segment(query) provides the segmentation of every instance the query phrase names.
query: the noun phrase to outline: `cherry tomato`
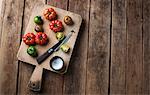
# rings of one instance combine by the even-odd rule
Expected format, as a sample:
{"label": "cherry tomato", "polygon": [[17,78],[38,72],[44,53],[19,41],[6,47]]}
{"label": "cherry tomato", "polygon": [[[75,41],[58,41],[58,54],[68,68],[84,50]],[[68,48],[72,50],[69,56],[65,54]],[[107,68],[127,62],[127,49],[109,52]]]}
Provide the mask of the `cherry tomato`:
{"label": "cherry tomato", "polygon": [[39,32],[36,34],[35,41],[36,43],[40,45],[44,45],[48,42],[48,38],[46,34],[41,32]]}
{"label": "cherry tomato", "polygon": [[27,48],[27,52],[30,56],[35,57],[37,57],[38,54],[36,48],[33,46],[31,46]]}
{"label": "cherry tomato", "polygon": [[65,16],[64,19],[65,24],[70,25],[74,24],[73,23],[73,21],[71,17],[69,16]]}
{"label": "cherry tomato", "polygon": [[25,44],[30,45],[34,45],[35,43],[35,35],[32,33],[27,33],[27,34],[23,36],[23,40]]}
{"label": "cherry tomato", "polygon": [[60,32],[63,28],[62,22],[58,20],[54,20],[50,22],[52,23],[49,24],[51,30],[53,30],[55,32]]}
{"label": "cherry tomato", "polygon": [[34,29],[36,32],[43,32],[44,30],[42,26],[40,25],[36,25]]}
{"label": "cherry tomato", "polygon": [[56,35],[56,37],[59,41],[64,39],[65,37],[65,35],[61,32],[57,32]]}
{"label": "cherry tomato", "polygon": [[34,22],[39,25],[42,25],[43,24],[43,20],[42,20],[41,16],[35,16],[34,18]]}
{"label": "cherry tomato", "polygon": [[44,16],[46,19],[51,21],[52,20],[56,19],[57,15],[54,9],[52,8],[47,8],[49,9],[45,9],[43,15],[44,13]]}

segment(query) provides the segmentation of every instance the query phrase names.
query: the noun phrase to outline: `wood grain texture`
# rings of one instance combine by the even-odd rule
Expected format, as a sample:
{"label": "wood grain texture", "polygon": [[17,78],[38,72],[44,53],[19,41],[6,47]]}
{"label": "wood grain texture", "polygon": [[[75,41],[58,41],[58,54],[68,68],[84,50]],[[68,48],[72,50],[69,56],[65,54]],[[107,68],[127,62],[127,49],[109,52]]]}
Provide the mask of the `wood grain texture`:
{"label": "wood grain texture", "polygon": [[144,81],[143,86],[143,94],[145,94],[149,95],[150,93],[150,1],[148,0],[143,0],[143,80],[144,78],[143,83]]}
{"label": "wood grain texture", "polygon": [[[1,15],[1,19],[0,36],[1,41],[0,46],[0,81],[0,94],[3,95],[15,95],[16,93],[17,85],[16,87],[17,81],[17,75],[18,63],[16,55],[17,52],[19,47],[20,37],[21,25],[22,21],[23,9],[23,0],[3,0],[3,3],[1,7],[2,8]],[[13,10],[14,9],[16,10]]]}
{"label": "wood grain texture", "polygon": [[[29,90],[27,86],[30,78],[34,69],[34,66],[23,63],[20,62],[19,65],[19,69],[18,84],[18,90],[17,94],[20,95],[25,94],[23,95],[32,94],[38,94],[36,93],[35,93]],[[35,4],[40,3],[46,3],[42,0],[25,0],[24,2],[25,4],[23,12],[24,12],[23,17],[22,35],[23,35],[28,23],[30,17],[32,12],[32,8],[33,9]],[[20,38],[22,38],[21,36]]]}
{"label": "wood grain texture", "polygon": [[[14,94],[23,95],[63,95],[61,94],[68,95],[109,95],[149,95],[150,93],[150,27],[150,1],[148,0],[0,0],[0,66],[0,95],[10,95]],[[33,8],[36,3],[42,3],[43,1],[47,1],[48,4],[80,14],[84,18],[82,26],[80,30],[79,37],[75,46],[75,50],[73,53],[68,71],[65,75],[61,75],[44,70],[43,80],[42,87],[42,91],[38,93],[30,91],[27,87],[29,80],[34,69],[34,66],[22,63],[19,62],[19,76],[17,80],[18,62],[16,56],[19,47],[21,30],[24,31],[27,25]],[[22,15],[23,17],[23,27],[22,24]],[[109,75],[109,68],[110,70],[110,78]],[[112,31],[111,28],[111,23],[112,25]]]}
{"label": "wood grain texture", "polygon": [[2,5],[4,0],[0,0],[0,15],[2,10]]}
{"label": "wood grain texture", "polygon": [[143,72],[143,60],[142,56],[143,52],[142,37],[142,0],[127,0],[127,56],[126,73],[126,94],[133,94],[137,95],[138,94],[142,94]]}
{"label": "wood grain texture", "polygon": [[111,69],[110,76],[110,94],[113,95],[117,94],[120,95],[124,95],[125,93],[125,79],[126,73],[125,69],[127,61],[126,60],[127,55],[126,50],[126,19],[126,0],[112,0],[112,30],[111,47],[111,64],[110,71]]}
{"label": "wood grain texture", "polygon": [[90,21],[89,40],[88,57],[87,70],[87,74],[86,91],[87,95],[107,95],[108,93],[108,88],[109,82],[108,84],[109,76],[109,68],[110,44],[110,34],[111,8],[111,0],[91,0]]}
{"label": "wood grain texture", "polygon": [[47,0],[46,4],[56,7],[66,10],[67,10],[68,6],[68,4],[69,0]]}
{"label": "wood grain texture", "polygon": [[90,0],[69,0],[68,9],[68,10],[81,15],[83,19],[83,22],[80,29],[77,41],[76,42],[72,57],[71,58],[70,64],[68,70],[68,71],[64,76],[64,83],[63,94],[68,95],[85,95],[86,85],[86,67],[87,59],[88,43],[88,31],[89,15],[89,10]]}
{"label": "wood grain texture", "polygon": [[[38,15],[42,16],[42,18],[44,18],[43,15],[43,11],[48,8],[53,8],[56,12],[58,16],[58,20],[63,21],[64,19],[65,16],[68,15],[73,19],[74,24],[71,26],[66,25],[64,22],[62,22],[65,30],[63,32],[66,36],[71,34],[71,36],[67,42],[65,43],[68,44],[71,49],[70,49],[69,53],[65,54],[67,53],[61,52],[63,51],[59,49],[57,52],[55,52],[51,55],[40,65],[38,64],[36,59],[28,55],[28,53],[26,51],[28,47],[23,41],[22,41],[17,55],[18,59],[29,64],[35,65],[51,71],[54,72],[61,74],[63,74],[68,71],[67,70],[69,65],[70,60],[74,47],[79,31],[82,21],[82,19],[80,15],[58,8],[48,5],[43,4],[39,4],[35,6],[30,17],[30,19],[27,27],[25,31],[25,34],[32,32],[35,34],[36,34],[36,31],[33,30],[35,26],[35,23],[33,21],[34,17]],[[56,34],[51,30],[50,30],[48,26],[49,26],[50,22],[48,20],[44,19],[43,19],[44,23],[43,25],[44,33],[46,33],[49,40],[49,43],[45,46],[36,45],[35,48],[37,48],[38,52],[39,57],[40,56],[44,53],[51,47],[57,43],[58,43],[58,40],[56,38]],[[66,68],[63,72],[56,71],[51,68],[48,63],[50,62],[50,60],[55,56],[60,56],[64,61]],[[75,31],[73,34],[71,31],[71,30]]]}
{"label": "wood grain texture", "polygon": [[[62,95],[63,91],[63,85],[64,79],[63,81],[64,78],[63,77],[65,76],[61,75],[47,71],[48,70],[44,70],[43,78],[43,82],[42,86],[43,86],[42,94],[57,95]],[[50,5],[54,5],[53,6],[67,10],[67,0],[59,0],[59,3],[58,0],[47,0],[47,5],[49,1],[50,3],[51,1]]]}
{"label": "wood grain texture", "polygon": [[[5,0],[0,0],[0,43],[1,45],[1,41],[2,31],[2,26],[3,28],[2,24],[3,26],[3,22],[4,18],[3,20],[4,16],[4,12],[5,10],[4,9],[6,6],[2,4],[5,4]],[[0,47],[1,47],[2,46],[0,46]]]}

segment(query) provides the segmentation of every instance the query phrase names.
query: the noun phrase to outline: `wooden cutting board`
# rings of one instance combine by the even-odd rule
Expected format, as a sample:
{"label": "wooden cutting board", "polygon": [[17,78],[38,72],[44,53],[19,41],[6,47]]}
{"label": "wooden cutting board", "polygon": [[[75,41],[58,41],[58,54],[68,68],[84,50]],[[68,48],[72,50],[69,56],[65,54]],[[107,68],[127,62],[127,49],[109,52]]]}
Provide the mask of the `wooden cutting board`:
{"label": "wooden cutting board", "polygon": [[[66,35],[72,30],[76,31],[73,33],[72,37],[68,40],[67,44],[69,45],[71,49],[69,53],[65,53],[60,50],[54,53],[46,60],[39,66],[48,70],[53,71],[50,67],[49,64],[50,59],[54,56],[59,56],[63,58],[65,62],[65,64],[69,65],[69,63],[72,53],[75,43],[79,30],[82,20],[81,16],[68,11],[64,10],[54,7],[47,5],[39,5],[35,7],[29,21],[28,25],[26,29],[25,34],[29,32],[33,32],[35,34],[37,33],[34,30],[35,25],[34,21],[34,17],[38,15],[42,16],[42,18],[44,21],[44,26],[43,24],[44,32],[45,33],[46,33],[49,39],[49,43],[45,46],[35,45],[37,46],[35,46],[37,50],[39,55],[43,54],[46,51],[51,47],[58,42],[58,41],[55,36],[55,33],[51,30],[49,28],[49,23],[51,22],[45,19],[44,20],[43,14],[43,10],[47,8],[54,8],[57,13],[58,17],[58,20],[61,20],[63,22],[64,30],[64,34],[66,34]],[[34,58],[28,55],[26,51],[28,47],[22,40],[18,53],[18,59],[29,64],[36,65],[38,65],[36,58]],[[63,21],[64,16],[66,16],[67,15],[71,17],[72,17],[73,21],[74,21],[74,25],[70,26],[66,25]],[[56,72],[55,70],[54,72]]]}
{"label": "wooden cutting board", "polygon": [[[49,29],[49,25],[50,21],[46,20],[43,15],[43,11],[48,8],[54,8],[58,16],[58,20],[62,21],[64,27],[64,31],[63,31],[66,36],[71,30],[74,30],[75,32],[71,37],[66,44],[70,46],[70,48],[71,48],[69,53],[64,53],[63,51],[59,50],[48,57],[43,63],[39,65],[36,60],[36,58],[34,58],[28,55],[27,52],[28,45],[26,45],[22,40],[17,56],[19,60],[32,65],[35,65],[36,67],[34,73],[36,74],[33,74],[30,80],[35,81],[40,80],[41,78],[40,74],[42,74],[42,70],[43,68],[57,73],[63,74],[67,71],[69,64],[69,63],[73,50],[78,34],[80,26],[81,26],[82,19],[80,15],[74,13],[61,9],[48,5],[40,4],[39,4],[34,7],[34,8],[31,16],[27,27],[25,33],[31,32],[35,34],[36,34],[34,28],[36,24],[34,22],[34,17],[38,15],[41,16],[44,22],[43,26],[44,30],[44,33],[46,33],[48,37],[49,41],[49,43],[47,45],[43,46],[37,45],[35,46],[38,52],[38,55],[42,55],[45,52],[51,47],[59,41],[56,38],[55,33],[51,30]],[[54,56],[60,56],[64,61],[66,68],[64,71],[65,72],[61,72],[55,71],[51,68],[49,63],[50,61]],[[65,15],[66,17],[67,15],[71,17],[74,23],[73,25],[69,26],[65,24],[63,20]]]}

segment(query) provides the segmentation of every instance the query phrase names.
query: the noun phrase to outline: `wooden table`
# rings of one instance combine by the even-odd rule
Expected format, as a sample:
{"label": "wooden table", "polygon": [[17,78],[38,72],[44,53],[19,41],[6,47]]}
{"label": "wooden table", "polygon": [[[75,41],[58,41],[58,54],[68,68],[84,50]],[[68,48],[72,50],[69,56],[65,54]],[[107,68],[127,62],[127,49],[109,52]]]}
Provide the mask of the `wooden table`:
{"label": "wooden table", "polygon": [[[0,95],[16,95],[14,94],[23,95],[32,95],[36,94],[47,95],[61,95],[65,94],[70,95],[109,95],[146,95],[150,94],[150,0],[0,0],[0,67]],[[83,18],[83,22],[80,31],[79,37],[76,44],[70,64],[68,72],[64,75],[61,75],[44,70],[42,89],[39,93],[30,91],[27,87],[28,82],[33,71],[35,67],[27,64],[22,64],[22,62],[18,61],[16,55],[20,45],[21,37],[23,34],[28,23],[32,10],[36,3],[43,3],[48,4],[67,10],[80,14]]]}

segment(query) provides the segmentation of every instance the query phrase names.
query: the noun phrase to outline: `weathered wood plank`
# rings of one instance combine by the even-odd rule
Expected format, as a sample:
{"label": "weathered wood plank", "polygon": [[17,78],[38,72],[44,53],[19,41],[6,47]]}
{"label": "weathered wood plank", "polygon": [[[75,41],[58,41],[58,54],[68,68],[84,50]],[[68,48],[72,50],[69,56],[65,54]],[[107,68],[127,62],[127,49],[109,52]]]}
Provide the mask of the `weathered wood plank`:
{"label": "weathered wood plank", "polygon": [[0,0],[0,13],[1,15],[2,5],[2,4],[4,0]]}
{"label": "weathered wood plank", "polygon": [[124,95],[125,93],[125,75],[126,57],[127,53],[126,52],[126,0],[112,0],[112,31],[111,48],[111,66],[110,71],[111,69],[110,76],[110,94],[115,95],[113,94]]}
{"label": "weathered wood plank", "polygon": [[[63,82],[64,78],[63,80],[63,75],[58,75],[60,74],[53,73],[49,71],[45,70],[44,73],[43,78],[43,82],[42,86],[43,86],[42,94],[57,95],[62,95],[63,91]],[[66,9],[67,11],[67,0],[47,0],[47,4],[49,4],[59,8]]]}
{"label": "weathered wood plank", "polygon": [[[5,0],[1,0],[0,3],[0,43],[1,45],[1,40],[2,36],[1,38],[2,34],[2,26],[3,28],[2,24],[3,26],[3,22],[4,18],[3,20],[4,17],[4,13],[5,9],[4,11],[5,5],[1,5],[4,4],[5,4]],[[1,47],[1,46],[0,45],[0,47]]]}
{"label": "weathered wood plank", "polygon": [[3,95],[14,95],[16,94],[17,84],[17,75],[18,67],[17,54],[16,56],[19,47],[20,37],[21,29],[23,10],[24,3],[23,0],[2,0],[3,2],[2,6],[0,6],[2,10],[1,11],[1,17],[0,24],[1,22],[0,33],[0,37],[1,41],[0,46],[0,76],[0,94]]}
{"label": "weathered wood plank", "polygon": [[110,53],[109,55],[110,49],[110,34],[111,8],[111,0],[91,0],[90,20],[89,41],[88,55],[87,72],[86,93],[90,95],[107,95],[108,93],[109,72],[109,59]]}
{"label": "weathered wood plank", "polygon": [[143,94],[149,95],[150,93],[150,1],[148,0],[143,0],[143,74],[144,72],[143,79],[144,79],[143,82],[144,82],[143,85]]}
{"label": "weathered wood plank", "polygon": [[[61,95],[62,94],[63,80],[63,76],[59,75],[60,74],[53,73],[49,71],[44,70],[43,78],[42,87],[41,93],[44,94],[59,95],[57,94]],[[19,80],[20,83],[18,84],[21,85],[17,88],[19,88],[18,94],[20,95],[21,94],[38,94],[31,91],[27,88],[27,85],[32,73],[33,69],[34,68],[30,65],[24,64],[21,63],[20,69],[21,73],[19,75],[20,79]],[[30,15],[35,4],[35,3],[39,3],[40,1],[42,4],[42,0],[31,0],[33,1],[29,0],[26,0],[25,4],[26,6],[25,5],[24,17],[23,30],[25,30],[26,26],[27,26]],[[61,8],[66,9],[67,7],[66,8],[67,4],[67,1],[65,0],[61,0],[60,2],[56,2],[56,0],[48,0],[45,2],[51,2],[51,5]]]}
{"label": "weathered wood plank", "polygon": [[[23,95],[32,94],[36,94],[29,90],[27,86],[30,78],[34,69],[35,68],[31,65],[26,64],[22,62],[20,62],[19,65],[19,71],[18,86],[18,95],[20,95],[25,94]],[[33,7],[34,9],[35,4],[40,3],[44,3],[44,1],[42,0],[25,0],[25,5],[24,9],[23,13],[24,12],[23,20],[22,32],[22,36],[24,32],[23,31],[25,31],[26,28],[31,14],[32,12]]]}
{"label": "weathered wood plank", "polygon": [[81,26],[80,31],[78,35],[78,39],[77,39],[76,43],[70,63],[69,68],[67,74],[64,75],[64,86],[63,90],[64,94],[71,95],[85,95],[86,85],[86,66],[87,58],[88,42],[88,31],[89,15],[89,10],[90,0],[69,0],[69,8],[68,10],[76,13],[81,15],[83,19],[83,22]]}
{"label": "weathered wood plank", "polygon": [[47,0],[47,2],[46,3],[55,7],[61,8],[67,10],[68,6],[68,2],[70,1],[66,0]]}
{"label": "weathered wood plank", "polygon": [[140,94],[142,93],[142,89],[143,73],[143,68],[142,64],[143,64],[142,56],[143,52],[142,47],[143,49],[142,36],[142,0],[127,0],[127,56],[126,73],[126,94]]}

